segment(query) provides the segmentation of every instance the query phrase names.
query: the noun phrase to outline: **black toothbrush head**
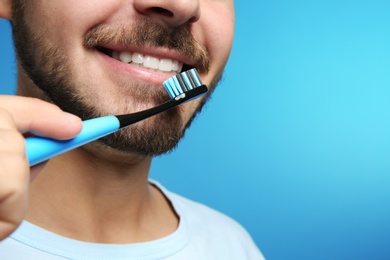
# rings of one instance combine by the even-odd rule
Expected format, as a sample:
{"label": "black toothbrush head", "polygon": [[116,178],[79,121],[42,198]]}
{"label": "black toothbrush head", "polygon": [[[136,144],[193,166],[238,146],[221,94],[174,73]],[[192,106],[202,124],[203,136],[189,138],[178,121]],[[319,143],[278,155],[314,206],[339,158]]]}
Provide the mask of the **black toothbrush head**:
{"label": "black toothbrush head", "polygon": [[171,99],[164,103],[158,106],[142,111],[130,114],[116,116],[120,123],[120,128],[125,127],[162,112],[177,106],[181,104],[201,96],[208,92],[208,89],[206,85],[202,84],[198,74],[194,68],[176,75],[166,80],[163,84]]}

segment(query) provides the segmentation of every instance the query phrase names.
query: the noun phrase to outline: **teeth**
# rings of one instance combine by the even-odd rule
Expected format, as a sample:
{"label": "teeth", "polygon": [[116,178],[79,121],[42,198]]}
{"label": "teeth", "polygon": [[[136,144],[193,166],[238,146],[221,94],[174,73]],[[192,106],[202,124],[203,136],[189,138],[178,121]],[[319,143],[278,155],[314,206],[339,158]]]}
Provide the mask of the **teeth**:
{"label": "teeth", "polygon": [[138,53],[134,53],[132,56],[133,62],[139,64],[143,64],[144,62],[144,58],[142,54]]}
{"label": "teeth", "polygon": [[166,59],[159,59],[155,57],[150,56],[139,53],[131,53],[126,51],[122,52],[113,51],[112,58],[127,63],[134,63],[147,68],[164,72],[171,72],[180,73],[184,65],[176,60]]}
{"label": "teeth", "polygon": [[120,60],[126,63],[130,63],[132,61],[132,57],[131,53],[127,52],[121,52],[119,55],[119,60]]}
{"label": "teeth", "polygon": [[181,72],[180,71],[182,70],[183,64],[178,62],[179,61],[173,61],[172,68],[172,70],[177,71]]}
{"label": "teeth", "polygon": [[154,69],[158,69],[159,67],[159,59],[155,58],[156,57],[146,56],[144,60],[143,66],[148,67]]}
{"label": "teeth", "polygon": [[177,67],[175,70],[173,66],[173,61],[169,59],[161,59],[159,63],[159,67],[158,69],[162,71],[169,71],[173,70],[177,71]]}
{"label": "teeth", "polygon": [[112,54],[112,57],[117,60],[120,60],[120,54],[119,53],[114,51]]}

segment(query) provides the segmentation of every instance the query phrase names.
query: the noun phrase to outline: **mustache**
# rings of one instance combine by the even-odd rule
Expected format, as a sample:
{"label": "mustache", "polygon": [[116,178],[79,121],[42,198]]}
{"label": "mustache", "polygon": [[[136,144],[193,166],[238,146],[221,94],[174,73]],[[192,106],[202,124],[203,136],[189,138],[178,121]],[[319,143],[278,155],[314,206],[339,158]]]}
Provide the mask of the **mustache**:
{"label": "mustache", "polygon": [[84,47],[91,49],[109,44],[140,47],[141,46],[150,46],[163,47],[183,53],[196,63],[192,65],[199,73],[205,73],[209,71],[210,63],[210,56],[206,49],[195,40],[188,25],[184,25],[174,29],[174,30],[167,28],[158,23],[147,20],[142,20],[137,22],[136,26],[131,27],[122,25],[114,27],[110,26],[100,25],[89,30],[84,37]]}

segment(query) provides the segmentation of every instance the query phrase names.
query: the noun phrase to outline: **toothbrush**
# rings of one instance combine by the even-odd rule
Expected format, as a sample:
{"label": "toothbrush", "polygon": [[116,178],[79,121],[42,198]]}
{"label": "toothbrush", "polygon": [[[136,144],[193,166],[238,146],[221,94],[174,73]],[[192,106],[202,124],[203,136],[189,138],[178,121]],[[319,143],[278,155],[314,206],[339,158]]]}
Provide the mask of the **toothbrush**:
{"label": "toothbrush", "polygon": [[191,69],[174,76],[165,81],[163,84],[171,99],[160,105],[146,110],[130,114],[105,116],[91,119],[83,121],[82,131],[77,136],[69,140],[58,140],[36,136],[29,137],[25,139],[26,143],[26,154],[31,166],[35,165],[63,153],[110,134],[120,129],[182,104],[187,101],[200,97],[208,91],[207,86],[202,83],[195,69]]}

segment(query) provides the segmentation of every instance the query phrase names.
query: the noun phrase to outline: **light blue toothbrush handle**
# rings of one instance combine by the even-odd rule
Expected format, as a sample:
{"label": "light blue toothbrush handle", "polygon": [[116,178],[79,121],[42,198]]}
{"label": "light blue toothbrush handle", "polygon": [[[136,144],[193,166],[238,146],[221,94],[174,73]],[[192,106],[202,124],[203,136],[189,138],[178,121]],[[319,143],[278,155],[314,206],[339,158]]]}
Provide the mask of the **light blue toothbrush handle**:
{"label": "light blue toothbrush handle", "polygon": [[119,129],[120,125],[118,118],[114,116],[104,116],[106,117],[101,117],[83,121],[83,126],[81,132],[75,137],[73,139],[62,141],[41,137],[34,136],[26,138],[26,154],[31,167],[32,166],[75,148],[83,145],[87,143],[98,139],[109,134],[114,132]]}

